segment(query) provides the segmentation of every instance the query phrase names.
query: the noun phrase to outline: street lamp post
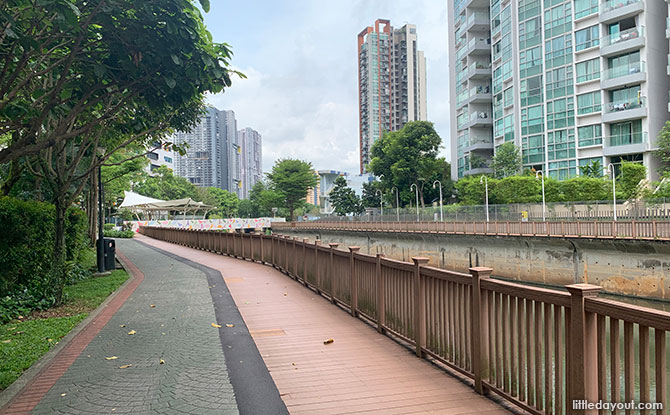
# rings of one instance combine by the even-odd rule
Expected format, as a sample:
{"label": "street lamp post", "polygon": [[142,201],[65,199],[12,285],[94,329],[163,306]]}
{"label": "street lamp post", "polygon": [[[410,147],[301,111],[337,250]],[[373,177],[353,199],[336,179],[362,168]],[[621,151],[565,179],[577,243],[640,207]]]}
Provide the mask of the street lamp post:
{"label": "street lamp post", "polygon": [[395,190],[396,194],[396,205],[397,221],[400,222],[399,211],[399,195],[398,188],[393,186],[392,191]]}
{"label": "street lamp post", "polygon": [[418,222],[420,221],[419,206],[418,190],[418,186],[414,183],[410,186],[410,190],[411,190],[413,186],[415,188],[416,200],[417,219],[417,223]]}
{"label": "street lamp post", "polygon": [[443,202],[442,191],[441,182],[437,180],[433,182],[433,187],[434,189],[437,182],[439,184],[439,188],[440,206],[440,221],[443,221]]}
{"label": "street lamp post", "polygon": [[617,210],[616,193],[615,174],[614,165],[611,163],[609,163],[606,172],[607,176],[611,174],[612,179],[613,205],[613,220],[617,222]]}
{"label": "street lamp post", "polygon": [[489,216],[488,197],[488,181],[487,176],[483,175],[480,178],[480,183],[484,182],[485,186],[485,203],[486,217],[486,221],[489,222]]}
{"label": "street lamp post", "polygon": [[380,221],[384,220],[383,219],[383,193],[379,190],[377,190],[375,194],[380,196],[380,208],[381,212],[380,217]]}
{"label": "street lamp post", "polygon": [[536,171],[536,177],[537,179],[540,175],[542,178],[542,206],[543,212],[542,210],[543,216],[543,222],[546,221],[546,209],[545,196],[544,175],[542,171],[540,170],[541,171]]}

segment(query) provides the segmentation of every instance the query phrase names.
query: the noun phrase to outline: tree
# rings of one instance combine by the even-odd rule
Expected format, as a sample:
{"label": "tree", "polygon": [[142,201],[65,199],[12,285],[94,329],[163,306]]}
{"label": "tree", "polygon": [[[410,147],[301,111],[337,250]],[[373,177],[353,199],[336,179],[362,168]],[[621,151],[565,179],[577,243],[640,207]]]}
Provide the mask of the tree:
{"label": "tree", "polygon": [[497,178],[503,178],[515,175],[521,171],[522,161],[520,152],[513,142],[507,142],[497,147],[496,152],[491,161],[490,166],[493,171],[494,176]]}
{"label": "tree", "polygon": [[266,175],[271,182],[272,189],[278,193],[281,197],[283,206],[288,209],[289,216],[289,220],[293,221],[295,209],[301,206],[300,201],[305,199],[309,188],[315,187],[318,181],[317,177],[313,170],[311,163],[295,159],[278,159],[272,169],[272,172]]}
{"label": "tree", "polygon": [[666,121],[663,127],[660,131],[657,140],[656,144],[658,148],[654,153],[661,161],[661,175],[663,172],[670,171],[670,121]]}
{"label": "tree", "polygon": [[[171,0],[139,3],[131,0],[57,0],[36,5],[20,1],[0,2],[0,69],[0,135],[9,134],[10,140],[0,151],[0,163],[8,163],[19,158],[34,155],[57,144],[88,135],[101,128],[108,129],[119,116],[144,118],[148,114],[171,114],[207,92],[219,92],[231,84],[229,61],[231,53],[227,44],[214,44],[197,7],[191,1]],[[207,1],[202,0],[203,8],[208,9]]]}
{"label": "tree", "polygon": [[198,188],[198,191],[201,201],[208,205],[217,207],[211,213],[222,218],[231,218],[237,216],[238,212],[238,208],[241,202],[236,194],[229,192],[229,191],[214,187],[208,187],[206,188]]}
{"label": "tree", "polygon": [[329,195],[330,201],[334,208],[335,213],[340,216],[344,216],[348,214],[358,214],[363,213],[364,209],[359,198],[355,193],[354,190],[347,186],[346,179],[340,175],[334,182],[334,186]]}
{"label": "tree", "polygon": [[134,190],[138,193],[145,196],[165,200],[170,200],[188,198],[200,201],[197,187],[183,177],[175,176],[171,170],[163,165],[153,171],[154,175],[152,176],[145,174],[143,181],[135,185]]}
{"label": "tree", "polygon": [[252,188],[249,195],[252,210],[248,217],[270,217],[274,215],[272,208],[279,208],[283,204],[282,197],[278,192],[270,188],[266,183],[267,182],[260,180]]}
{"label": "tree", "polygon": [[626,161],[624,159],[621,163],[619,176],[617,178],[617,183],[618,185],[617,190],[621,192],[623,198],[628,199],[636,198],[640,196],[644,187],[643,182],[646,178],[646,168],[643,164]]}
{"label": "tree", "polygon": [[383,174],[382,182],[383,188],[390,191],[393,186],[397,187],[400,193],[400,198],[404,201],[414,200],[414,194],[410,189],[411,184],[416,184],[419,189],[419,196],[422,206],[424,202],[423,188],[422,183],[426,183],[439,165],[436,163],[438,151],[441,144],[441,139],[434,129],[433,124],[426,121],[407,122],[400,131],[387,132],[373,144],[371,151],[372,158],[369,167],[373,174],[380,178]]}
{"label": "tree", "polygon": [[381,206],[381,202],[382,198],[380,196],[377,192],[380,191],[381,184],[377,181],[369,182],[363,184],[361,202],[362,206],[366,208],[377,208]]}
{"label": "tree", "polygon": [[601,164],[599,160],[593,160],[589,165],[580,166],[580,170],[581,176],[585,177],[594,178],[603,178],[603,169]]}

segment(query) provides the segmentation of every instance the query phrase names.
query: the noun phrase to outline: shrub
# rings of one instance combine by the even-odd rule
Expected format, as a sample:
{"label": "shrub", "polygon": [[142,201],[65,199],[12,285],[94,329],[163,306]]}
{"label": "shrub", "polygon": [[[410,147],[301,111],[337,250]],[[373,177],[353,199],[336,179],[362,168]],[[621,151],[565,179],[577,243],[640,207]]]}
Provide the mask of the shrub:
{"label": "shrub", "polygon": [[115,230],[104,230],[104,235],[105,237],[114,238],[131,238],[134,236],[134,232],[131,230],[123,230],[119,231]]}
{"label": "shrub", "polygon": [[542,198],[541,184],[541,180],[533,176],[513,176],[500,180],[496,183],[492,193],[489,187],[490,201],[497,204],[524,203],[534,203],[541,202]]}
{"label": "shrub", "polygon": [[105,223],[103,226],[103,230],[107,231],[108,230],[113,230],[115,224],[111,223]]}

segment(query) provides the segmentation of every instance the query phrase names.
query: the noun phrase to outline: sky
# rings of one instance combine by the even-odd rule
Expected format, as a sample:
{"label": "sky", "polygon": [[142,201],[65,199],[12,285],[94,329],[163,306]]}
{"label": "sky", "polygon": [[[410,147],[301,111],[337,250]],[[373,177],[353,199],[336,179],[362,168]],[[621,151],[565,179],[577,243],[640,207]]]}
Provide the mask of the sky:
{"label": "sky", "polygon": [[314,0],[249,0],[243,1],[211,0],[211,12],[204,14],[205,22],[215,41],[229,43],[233,51],[232,67],[245,74],[247,79],[234,78],[232,87],[222,93],[208,96],[209,103],[219,109],[234,110],[239,128],[250,127],[260,132],[263,139],[263,171],[270,171],[276,160],[282,158],[298,158],[310,162],[317,170],[338,170],[356,174],[359,170],[357,36],[366,26],[373,26],[376,19],[390,19],[394,28],[409,23],[417,25],[418,47],[424,51],[427,63],[427,106],[428,120],[434,123],[438,134],[444,139],[441,154],[448,158],[449,107],[446,0],[342,0],[336,1]]}

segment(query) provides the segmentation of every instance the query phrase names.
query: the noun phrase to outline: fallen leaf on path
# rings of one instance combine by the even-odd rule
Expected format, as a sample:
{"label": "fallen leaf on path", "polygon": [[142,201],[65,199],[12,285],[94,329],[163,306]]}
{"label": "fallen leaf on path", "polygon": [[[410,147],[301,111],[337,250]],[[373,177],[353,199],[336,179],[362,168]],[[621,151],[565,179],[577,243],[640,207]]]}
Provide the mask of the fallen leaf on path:
{"label": "fallen leaf on path", "polygon": [[159,364],[165,364],[165,361],[162,359],[160,359]]}
{"label": "fallen leaf on path", "polygon": [[223,327],[222,326],[218,324],[214,323],[211,323],[212,327],[219,328]]}
{"label": "fallen leaf on path", "polygon": [[230,327],[228,328],[234,327],[234,324],[226,324],[226,327]]}
{"label": "fallen leaf on path", "polygon": [[282,294],[285,296],[287,296],[287,293]]}
{"label": "fallen leaf on path", "polygon": [[6,329],[8,330],[6,331],[12,331],[16,329],[18,327],[11,327]]}
{"label": "fallen leaf on path", "polygon": [[323,345],[331,344],[335,341],[331,338],[332,339],[328,339],[323,342],[325,344]]}
{"label": "fallen leaf on path", "polygon": [[59,396],[63,397],[67,395],[66,393],[63,393]]}
{"label": "fallen leaf on path", "polygon": [[53,339],[49,338],[47,338],[48,343],[49,342],[53,342]]}
{"label": "fallen leaf on path", "polygon": [[128,368],[134,366],[131,364],[126,364],[128,365],[123,365],[118,368],[123,369]]}
{"label": "fallen leaf on path", "polygon": [[154,304],[150,304],[151,309],[152,308],[155,308],[155,305]]}
{"label": "fallen leaf on path", "polygon": [[8,340],[4,340],[1,342],[6,344],[11,342],[11,339],[6,339]]}
{"label": "fallen leaf on path", "polygon": [[105,357],[105,360],[114,360],[119,358],[116,356],[112,356],[110,357]]}
{"label": "fallen leaf on path", "polygon": [[130,330],[132,331],[128,332],[128,335],[135,335],[136,333],[136,331],[134,330]]}
{"label": "fallen leaf on path", "polygon": [[123,328],[127,326],[125,324],[121,324],[120,327]]}

